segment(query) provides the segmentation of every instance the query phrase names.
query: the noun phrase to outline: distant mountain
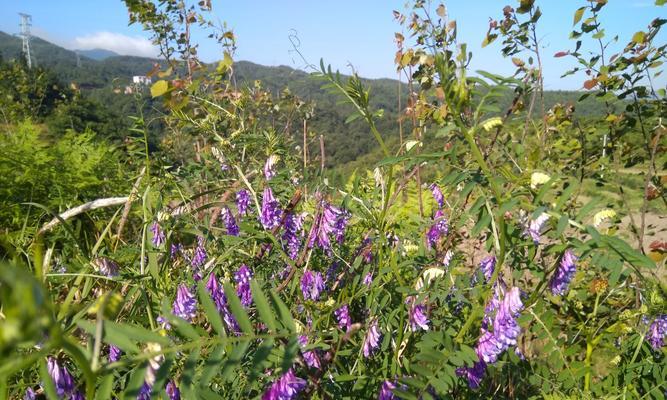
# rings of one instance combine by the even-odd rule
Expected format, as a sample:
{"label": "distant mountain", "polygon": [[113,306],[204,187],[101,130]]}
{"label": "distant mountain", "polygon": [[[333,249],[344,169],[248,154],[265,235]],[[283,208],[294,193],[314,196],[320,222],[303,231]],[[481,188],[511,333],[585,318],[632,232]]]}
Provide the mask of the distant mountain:
{"label": "distant mountain", "polygon": [[[309,126],[316,134],[325,134],[327,164],[334,165],[345,164],[372,153],[378,145],[361,118],[346,125],[345,121],[353,110],[349,107],[337,105],[339,98],[322,88],[323,82],[314,78],[309,73],[286,66],[264,66],[245,61],[237,61],[234,66],[235,80],[239,86],[250,85],[256,80],[260,80],[265,88],[276,95],[288,86],[292,93],[303,99],[316,102],[315,116]],[[39,38],[34,38],[31,44],[33,55],[33,64],[50,68],[63,82],[75,82],[90,96],[121,115],[131,115],[131,105],[135,102],[132,97],[114,92],[114,88],[122,88],[131,81],[133,75],[146,75],[158,60],[148,58],[116,55],[106,50],[91,50],[92,54],[82,54],[78,68],[76,53],[65,49]],[[397,117],[398,113],[397,100],[398,81],[389,79],[363,79],[364,84],[371,87],[371,108],[384,110],[384,116],[377,121],[378,130],[392,139],[388,143],[397,143],[398,131]],[[4,59],[21,57],[21,39],[0,31],[0,53]],[[582,93],[574,91],[547,91],[544,95],[547,110],[556,103],[576,103]],[[577,114],[582,115],[600,115],[601,104],[590,97],[577,105]],[[501,103],[500,108],[505,109],[511,102],[509,95]]]}
{"label": "distant mountain", "polygon": [[100,61],[105,59],[111,57],[119,56],[119,54],[109,50],[97,48],[96,49],[82,50],[75,50],[80,54],[91,59]]}

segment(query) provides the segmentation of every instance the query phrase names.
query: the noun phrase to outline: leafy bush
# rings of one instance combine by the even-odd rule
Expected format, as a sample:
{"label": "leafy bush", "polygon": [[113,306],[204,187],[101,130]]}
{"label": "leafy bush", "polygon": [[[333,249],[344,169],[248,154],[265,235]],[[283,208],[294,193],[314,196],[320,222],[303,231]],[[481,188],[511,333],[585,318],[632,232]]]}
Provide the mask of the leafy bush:
{"label": "leafy bush", "polygon": [[[192,158],[173,152],[158,156],[145,150],[140,174],[124,206],[94,229],[85,242],[58,234],[60,228],[71,232],[72,220],[60,220],[54,234],[40,230],[25,250],[16,254],[0,275],[1,318],[0,323],[0,388],[14,396],[42,393],[49,398],[323,398],[435,399],[440,398],[664,398],[667,323],[664,282],[656,272],[656,262],[645,254],[644,218],[650,201],[665,201],[654,163],[664,127],[657,118],[665,100],[637,94],[625,114],[598,122],[610,128],[609,155],[589,160],[581,139],[568,138],[562,131],[576,122],[563,106],[554,107],[542,120],[533,120],[530,109],[540,102],[541,68],[521,59],[520,47],[539,53],[539,43],[530,41],[541,12],[532,1],[520,1],[518,9],[505,8],[502,22],[491,21],[487,43],[502,37],[504,54],[516,58],[517,75],[507,78],[484,72],[468,77],[466,46],[457,46],[455,22],[449,20],[443,5],[431,10],[426,2],[416,1],[406,15],[396,14],[415,40],[411,49],[399,35],[398,68],[410,71],[414,86],[406,115],[413,138],[393,153],[377,123],[383,114],[372,108],[368,89],[356,75],[346,80],[323,64],[314,72],[368,128],[383,156],[373,170],[352,175],[342,189],[331,186],[305,149],[296,147],[289,129],[309,118],[312,109],[287,93],[275,99],[259,84],[238,90],[233,84],[233,34],[222,27],[217,33],[226,55],[214,71],[197,61],[196,47],[184,39],[192,24],[207,24],[200,10],[175,0],[157,2],[126,0],[131,20],[150,30],[170,64],[150,90],[171,112],[164,118],[174,141],[192,137]],[[616,212],[580,197],[585,178],[601,175],[600,168],[619,167],[627,154],[623,142],[638,129],[645,131],[647,142],[632,151],[643,155],[647,168],[636,248],[621,237]],[[595,78],[602,98],[625,102],[617,88],[640,82],[626,75],[648,70],[614,64],[615,75]],[[588,13],[581,29],[590,33],[605,2],[592,2],[575,12],[575,25]],[[509,90],[517,98],[506,112],[499,110],[498,99]],[[429,131],[445,143],[434,153],[423,143]],[[664,49],[643,36],[644,47],[664,58]],[[651,256],[664,265],[664,244],[657,243]],[[16,156],[38,166],[47,163],[24,152]],[[133,131],[147,137],[140,117]],[[649,109],[648,119],[626,120]],[[517,105],[522,98],[534,103],[527,109]],[[422,182],[429,165],[432,179]]]}

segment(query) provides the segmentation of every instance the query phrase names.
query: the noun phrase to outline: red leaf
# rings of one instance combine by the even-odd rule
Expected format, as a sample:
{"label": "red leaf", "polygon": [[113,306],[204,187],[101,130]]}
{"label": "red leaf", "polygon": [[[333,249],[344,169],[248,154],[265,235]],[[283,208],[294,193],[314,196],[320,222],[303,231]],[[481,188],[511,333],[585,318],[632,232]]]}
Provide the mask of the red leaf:
{"label": "red leaf", "polygon": [[594,88],[597,84],[598,83],[597,79],[592,79],[584,82],[583,87],[588,90],[590,90]]}
{"label": "red leaf", "polygon": [[569,55],[569,51],[562,51],[555,53],[554,57],[559,58],[559,57],[563,57]]}

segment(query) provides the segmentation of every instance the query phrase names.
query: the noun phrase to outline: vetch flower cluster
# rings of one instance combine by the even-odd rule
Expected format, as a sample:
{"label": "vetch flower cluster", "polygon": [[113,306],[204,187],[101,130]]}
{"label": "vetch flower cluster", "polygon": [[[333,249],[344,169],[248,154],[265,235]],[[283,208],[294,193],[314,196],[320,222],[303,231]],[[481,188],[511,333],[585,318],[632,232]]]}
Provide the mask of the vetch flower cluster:
{"label": "vetch flower cluster", "polygon": [[429,188],[430,188],[433,196],[438,205],[439,208],[443,208],[444,204],[444,196],[437,184],[433,183],[434,184],[431,184]]}
{"label": "vetch flower cluster", "polygon": [[576,271],[576,266],[577,256],[569,249],[565,251],[562,257],[558,268],[552,278],[549,284],[551,292],[555,295],[562,295],[566,293],[570,283]]}
{"label": "vetch flower cluster", "polygon": [[364,357],[368,358],[378,349],[380,341],[382,336],[378,328],[377,320],[373,320],[369,327],[364,340],[362,349]]}
{"label": "vetch flower cluster", "polygon": [[197,305],[196,300],[194,296],[185,284],[180,284],[177,290],[177,295],[175,300],[173,304],[172,313],[177,316],[190,322],[192,321],[196,314],[196,309]]}
{"label": "vetch flower cluster", "polygon": [[415,332],[421,329],[425,331],[429,331],[429,324],[430,322],[426,316],[425,310],[426,308],[424,304],[418,303],[414,297],[411,296],[406,299],[406,302],[409,306],[409,320],[412,332]]}
{"label": "vetch flower cluster", "polygon": [[345,230],[350,217],[349,213],[322,200],[320,204],[320,210],[316,217],[308,239],[308,247],[311,248],[316,244],[325,251],[331,252],[331,237],[341,245],[344,240]]}
{"label": "vetch flower cluster", "polygon": [[295,375],[294,371],[291,368],[271,385],[269,389],[262,395],[262,400],[290,400],[296,398],[299,393],[306,387],[306,381],[303,379]]}
{"label": "vetch flower cluster", "polygon": [[235,318],[229,309],[226,296],[214,273],[212,271],[206,284],[206,288],[214,303],[216,308],[221,315],[228,329],[233,332],[236,333],[240,332],[240,329]]}
{"label": "vetch flower cluster", "polygon": [[449,228],[447,219],[446,219],[442,210],[437,210],[434,216],[434,223],[429,229],[426,235],[427,243],[429,249],[434,247],[442,237],[446,236]]}
{"label": "vetch flower cluster", "polygon": [[245,189],[240,189],[236,194],[236,202],[238,214],[240,216],[244,216],[248,214],[249,205],[250,201],[249,195],[249,191]]}
{"label": "vetch flower cluster", "polygon": [[647,336],[647,340],[650,344],[655,350],[660,350],[665,344],[665,339],[667,336],[667,314],[664,314],[657,317],[652,323],[649,328]]}
{"label": "vetch flower cluster", "polygon": [[150,229],[153,236],[152,239],[152,243],[154,247],[159,247],[163,244],[164,244],[166,240],[165,235],[160,226],[158,222],[153,222]]}
{"label": "vetch flower cluster", "polygon": [[295,260],[298,256],[301,245],[301,234],[302,232],[304,215],[296,215],[289,211],[285,216],[283,226],[283,231],[282,238],[285,244],[285,248],[286,252],[291,259]]}
{"label": "vetch flower cluster", "polygon": [[221,211],[220,217],[225,225],[226,230],[228,235],[233,236],[238,236],[240,231],[237,223],[235,218],[231,212],[228,207],[223,207]]}
{"label": "vetch flower cluster", "polygon": [[280,225],[282,217],[282,211],[279,202],[275,198],[271,189],[267,186],[264,190],[263,194],[262,203],[262,207],[260,217],[260,221],[262,225],[265,229],[272,229]]}
{"label": "vetch flower cluster", "polygon": [[351,319],[349,313],[349,309],[348,305],[344,305],[334,311],[334,314],[338,323],[339,328],[346,330],[350,327],[351,323]]}
{"label": "vetch flower cluster", "polygon": [[301,288],[304,299],[307,300],[309,299],[315,301],[319,299],[320,294],[325,288],[325,284],[323,278],[322,273],[318,272],[313,272],[309,270],[305,270],[303,274],[301,281]]}
{"label": "vetch flower cluster", "polygon": [[242,264],[236,273],[234,278],[237,283],[237,296],[239,297],[241,304],[245,307],[249,307],[252,303],[252,297],[250,285],[250,281],[253,275],[252,271],[244,264]]}

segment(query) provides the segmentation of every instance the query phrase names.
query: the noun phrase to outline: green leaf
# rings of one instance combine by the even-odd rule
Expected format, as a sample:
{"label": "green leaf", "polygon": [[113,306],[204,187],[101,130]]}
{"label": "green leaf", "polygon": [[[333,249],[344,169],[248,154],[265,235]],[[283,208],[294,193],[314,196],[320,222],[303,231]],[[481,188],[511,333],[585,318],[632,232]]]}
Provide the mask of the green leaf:
{"label": "green leaf", "polygon": [[96,391],[95,400],[107,400],[111,398],[111,393],[113,388],[114,380],[114,374],[110,373],[102,378],[100,384]]}
{"label": "green leaf", "polygon": [[221,369],[221,366],[225,359],[224,356],[226,352],[224,345],[220,345],[215,348],[215,350],[207,356],[203,364],[203,369],[201,373],[197,382],[198,387],[198,391],[202,388],[208,387],[211,381]]}
{"label": "green leaf", "polygon": [[226,361],[221,371],[220,375],[223,381],[228,380],[234,370],[239,366],[241,361],[247,350],[250,345],[250,341],[243,341],[236,344],[236,345],[231,352],[229,357]]}
{"label": "green leaf", "polygon": [[296,332],[296,325],[289,309],[285,304],[280,298],[278,294],[271,290],[270,294],[274,304],[278,311],[279,316],[280,320],[283,325],[289,332],[294,333]]}
{"label": "green leaf", "polygon": [[577,24],[582,18],[586,7],[580,7],[580,8],[576,10],[574,15],[573,26]]}
{"label": "green leaf", "polygon": [[150,89],[150,90],[152,97],[157,97],[161,96],[166,93],[169,89],[169,86],[166,80],[159,80],[153,84]]}
{"label": "green leaf", "polygon": [[251,287],[253,296],[253,300],[255,304],[257,310],[262,321],[269,329],[271,331],[275,332],[277,324],[275,319],[274,314],[270,307],[266,297],[263,292],[261,288],[256,280],[251,280]]}
{"label": "green leaf", "polygon": [[614,251],[621,256],[624,260],[637,268],[645,267],[651,269],[655,268],[655,263],[649,258],[633,248],[625,241],[617,237],[606,235],[600,235],[599,241],[608,248]]}
{"label": "green leaf", "polygon": [[227,283],[224,286],[225,292],[230,309],[242,331],[247,334],[253,334],[254,332],[251,322],[236,293],[233,287]]}
{"label": "green leaf", "polygon": [[146,373],[146,364],[144,364],[139,366],[133,371],[128,383],[123,394],[122,399],[136,399],[144,382]]}

